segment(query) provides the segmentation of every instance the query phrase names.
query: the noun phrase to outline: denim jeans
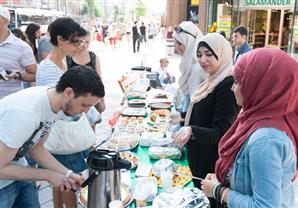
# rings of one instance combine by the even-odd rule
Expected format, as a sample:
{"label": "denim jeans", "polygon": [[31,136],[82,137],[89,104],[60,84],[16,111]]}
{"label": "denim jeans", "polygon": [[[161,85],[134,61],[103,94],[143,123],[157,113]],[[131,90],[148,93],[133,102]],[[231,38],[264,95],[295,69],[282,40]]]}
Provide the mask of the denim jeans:
{"label": "denim jeans", "polygon": [[40,208],[38,193],[36,187],[35,183],[31,181],[16,181],[1,189],[0,190],[0,208]]}

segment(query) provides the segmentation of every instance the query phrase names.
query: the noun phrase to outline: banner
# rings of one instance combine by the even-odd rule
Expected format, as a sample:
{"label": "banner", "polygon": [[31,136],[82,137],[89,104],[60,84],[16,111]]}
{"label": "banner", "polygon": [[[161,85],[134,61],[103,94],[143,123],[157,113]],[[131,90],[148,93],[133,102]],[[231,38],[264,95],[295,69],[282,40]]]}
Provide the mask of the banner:
{"label": "banner", "polygon": [[226,35],[226,36],[228,39],[231,35],[232,20],[231,16],[227,15],[222,15],[224,16],[218,16],[218,25],[217,32],[224,31]]}

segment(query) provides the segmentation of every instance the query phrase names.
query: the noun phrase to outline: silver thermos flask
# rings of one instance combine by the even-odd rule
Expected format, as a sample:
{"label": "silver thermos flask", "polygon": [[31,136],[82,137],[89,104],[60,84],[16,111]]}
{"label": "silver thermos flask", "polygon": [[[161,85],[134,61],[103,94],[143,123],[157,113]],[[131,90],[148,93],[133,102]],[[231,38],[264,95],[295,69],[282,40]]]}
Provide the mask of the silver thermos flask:
{"label": "silver thermos flask", "polygon": [[121,200],[121,180],[120,169],[130,169],[131,165],[129,161],[121,159],[118,152],[106,150],[102,150],[93,150],[90,154],[88,158],[89,172],[89,178],[83,183],[82,187],[88,185],[88,208],[108,208],[108,204],[113,200]]}

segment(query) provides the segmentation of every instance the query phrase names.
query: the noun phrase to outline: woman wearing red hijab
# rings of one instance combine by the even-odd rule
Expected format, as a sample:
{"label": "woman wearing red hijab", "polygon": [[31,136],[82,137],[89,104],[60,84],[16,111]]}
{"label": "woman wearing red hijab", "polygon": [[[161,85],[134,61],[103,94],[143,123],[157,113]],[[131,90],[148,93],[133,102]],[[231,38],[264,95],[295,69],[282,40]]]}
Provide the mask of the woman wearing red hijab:
{"label": "woman wearing red hijab", "polygon": [[293,183],[297,169],[298,121],[298,62],[279,49],[263,49],[257,49],[243,56],[235,66],[233,72],[235,82],[232,88],[235,94],[238,104],[242,106],[242,110],[237,119],[221,140],[219,144],[219,158],[216,164],[216,175],[210,174],[201,182],[203,190],[208,197],[213,197],[230,208],[266,207],[283,208],[295,207],[295,198],[294,194]]}

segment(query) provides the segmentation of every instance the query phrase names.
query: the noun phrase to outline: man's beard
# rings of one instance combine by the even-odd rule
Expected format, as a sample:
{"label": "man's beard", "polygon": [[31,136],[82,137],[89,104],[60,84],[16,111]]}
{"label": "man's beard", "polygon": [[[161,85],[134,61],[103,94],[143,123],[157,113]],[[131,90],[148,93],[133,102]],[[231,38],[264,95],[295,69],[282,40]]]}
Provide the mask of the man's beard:
{"label": "man's beard", "polygon": [[64,114],[68,116],[74,116],[70,113],[73,108],[72,101],[72,99],[70,100],[65,104],[65,108],[63,110]]}

